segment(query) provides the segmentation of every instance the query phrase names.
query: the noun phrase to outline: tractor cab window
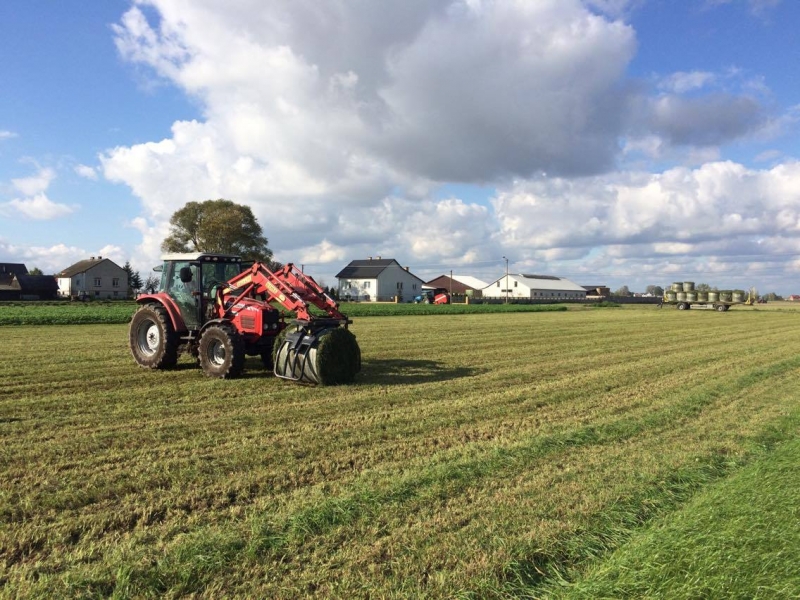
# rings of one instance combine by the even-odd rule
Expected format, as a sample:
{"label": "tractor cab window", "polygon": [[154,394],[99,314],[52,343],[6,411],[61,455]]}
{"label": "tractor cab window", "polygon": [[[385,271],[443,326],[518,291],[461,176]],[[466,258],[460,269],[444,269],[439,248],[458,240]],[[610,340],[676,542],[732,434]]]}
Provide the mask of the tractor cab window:
{"label": "tractor cab window", "polygon": [[[163,278],[164,284],[164,291],[176,300],[179,304],[189,302],[194,303],[194,298],[192,292],[197,291],[198,277],[197,266],[193,266],[187,261],[175,261],[170,264],[168,269],[165,270]],[[182,280],[181,274],[183,270],[186,281]],[[186,277],[187,273],[190,277]]]}
{"label": "tractor cab window", "polygon": [[203,263],[202,268],[203,294],[208,298],[213,298],[215,292],[214,288],[230,280],[241,272],[241,263],[216,262],[214,263]]}

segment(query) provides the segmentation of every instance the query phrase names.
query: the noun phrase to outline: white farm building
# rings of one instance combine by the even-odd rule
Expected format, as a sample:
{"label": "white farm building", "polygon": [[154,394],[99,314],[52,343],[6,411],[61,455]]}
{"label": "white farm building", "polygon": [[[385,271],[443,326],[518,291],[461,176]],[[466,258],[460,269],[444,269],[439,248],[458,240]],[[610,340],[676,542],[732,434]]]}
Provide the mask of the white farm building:
{"label": "white farm building", "polygon": [[509,274],[493,282],[483,289],[482,293],[484,298],[508,299],[557,300],[581,300],[586,298],[587,292],[585,288],[565,278],[547,275],[521,274]]}

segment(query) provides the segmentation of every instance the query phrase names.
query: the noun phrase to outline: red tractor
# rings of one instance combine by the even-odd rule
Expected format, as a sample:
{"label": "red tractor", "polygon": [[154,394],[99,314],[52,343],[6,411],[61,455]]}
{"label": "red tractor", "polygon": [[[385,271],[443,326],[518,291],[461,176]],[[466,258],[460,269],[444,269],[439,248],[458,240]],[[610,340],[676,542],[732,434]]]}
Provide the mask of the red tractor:
{"label": "red tractor", "polygon": [[414,298],[414,303],[435,304],[450,304],[450,295],[445,288],[434,288],[432,289],[424,289],[421,294]]}
{"label": "red tractor", "polygon": [[[352,321],[339,311],[337,303],[326,294],[314,280],[297,269],[290,263],[273,272],[261,263],[245,265],[238,256],[206,253],[164,255],[163,260],[160,292],[137,297],[139,308],[132,318],[129,331],[130,349],[137,363],[146,368],[163,369],[175,366],[181,351],[194,356],[207,376],[221,378],[234,378],[242,373],[247,355],[260,356],[264,366],[281,378],[312,383],[349,383],[360,368],[360,350],[348,326]],[[288,324],[276,305],[294,313],[296,318]]]}

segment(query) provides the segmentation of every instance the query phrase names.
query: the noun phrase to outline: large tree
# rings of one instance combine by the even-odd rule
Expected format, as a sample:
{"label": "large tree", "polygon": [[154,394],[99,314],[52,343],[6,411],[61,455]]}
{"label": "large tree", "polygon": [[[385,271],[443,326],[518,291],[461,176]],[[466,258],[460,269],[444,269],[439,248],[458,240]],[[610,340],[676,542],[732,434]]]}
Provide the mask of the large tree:
{"label": "large tree", "polygon": [[229,200],[219,199],[200,202],[190,202],[173,214],[170,220],[171,229],[169,235],[162,243],[162,250],[166,252],[208,252],[240,255],[244,260],[255,260],[272,264],[272,251],[267,247],[268,242],[250,207],[237,204]]}

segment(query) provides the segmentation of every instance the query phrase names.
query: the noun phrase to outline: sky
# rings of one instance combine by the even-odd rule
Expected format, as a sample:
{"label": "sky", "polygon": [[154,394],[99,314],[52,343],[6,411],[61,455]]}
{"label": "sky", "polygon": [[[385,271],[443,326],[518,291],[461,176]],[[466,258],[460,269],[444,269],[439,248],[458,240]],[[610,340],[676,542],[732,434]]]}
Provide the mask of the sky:
{"label": "sky", "polygon": [[251,206],[278,261],[300,264],[319,281],[335,286],[335,274],[354,258],[394,258],[426,281],[451,272],[493,281],[508,271],[562,276],[584,285],[628,286],[633,292],[682,280],[783,294],[800,293],[800,37],[800,2],[787,0],[445,0],[91,0],[79,3],[38,0],[3,0],[0,13],[0,262],[22,262],[51,274],[90,256],[106,256],[121,265],[129,261],[145,278],[158,263],[170,216],[189,201],[223,198]]}

